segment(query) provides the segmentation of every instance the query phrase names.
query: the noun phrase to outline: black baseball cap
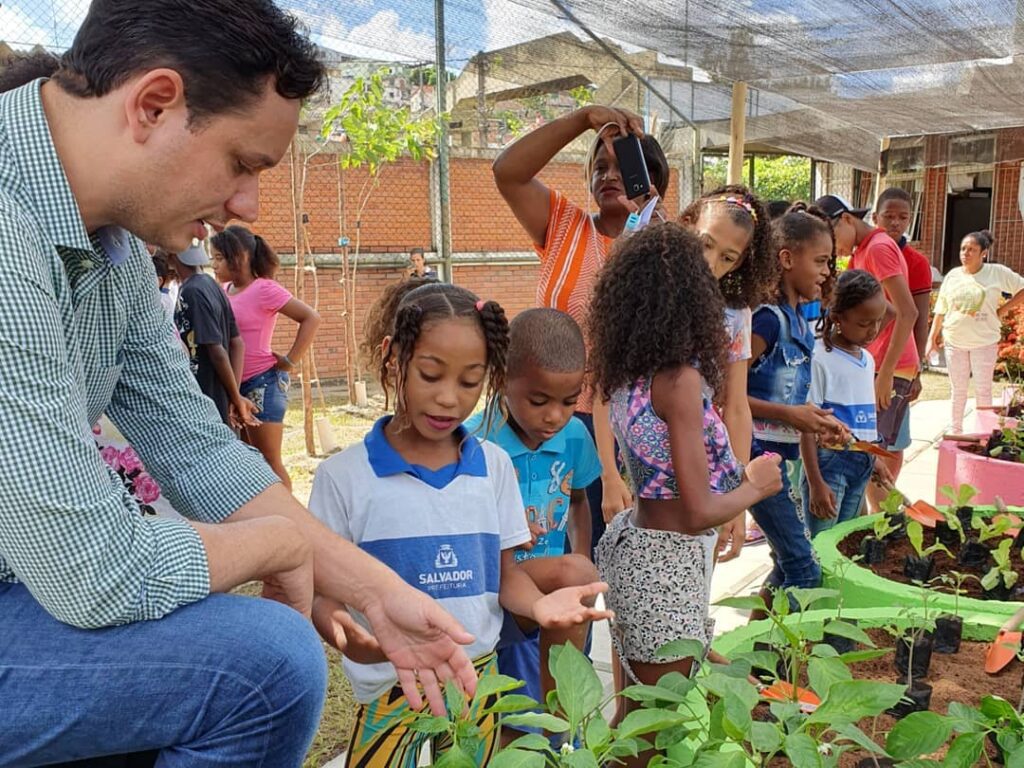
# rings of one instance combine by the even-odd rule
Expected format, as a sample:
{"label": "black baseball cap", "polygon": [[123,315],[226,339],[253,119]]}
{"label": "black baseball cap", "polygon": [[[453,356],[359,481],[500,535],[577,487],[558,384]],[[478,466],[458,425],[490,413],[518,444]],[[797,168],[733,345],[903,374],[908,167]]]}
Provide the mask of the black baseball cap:
{"label": "black baseball cap", "polygon": [[814,204],[823,210],[830,219],[837,219],[844,213],[848,213],[860,219],[864,219],[871,208],[853,208],[843,197],[836,195],[826,195],[817,199]]}

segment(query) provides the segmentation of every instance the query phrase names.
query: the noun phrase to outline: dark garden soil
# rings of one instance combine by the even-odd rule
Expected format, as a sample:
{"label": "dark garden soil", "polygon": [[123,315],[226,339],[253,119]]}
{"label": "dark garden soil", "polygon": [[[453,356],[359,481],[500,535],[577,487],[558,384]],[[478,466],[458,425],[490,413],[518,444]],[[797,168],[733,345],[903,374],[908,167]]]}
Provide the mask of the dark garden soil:
{"label": "dark garden soil", "polygon": [[[933,576],[957,571],[973,575],[978,578],[969,579],[963,584],[964,596],[981,599],[989,599],[993,596],[984,593],[979,581],[995,563],[989,556],[983,565],[973,566],[960,563],[958,559],[962,545],[957,541],[947,545],[955,557],[951,558],[941,551],[933,553],[935,563]],[[904,566],[907,555],[916,557],[916,553],[907,537],[897,540],[890,536],[886,540],[887,550],[886,560],[873,566],[863,562],[859,563],[881,577],[908,585],[914,582],[904,574]],[[1013,546],[1011,563],[1019,575],[1016,586],[1004,597],[998,598],[1014,601],[1024,601],[1024,561],[1021,557],[1021,546]],[[838,550],[847,557],[852,558],[860,554],[862,541],[874,534],[868,529],[852,533],[839,543]],[[935,530],[925,528],[924,533],[924,546],[929,547],[936,541]],[[998,536],[980,544],[990,550],[995,549],[1004,537]],[[971,533],[975,535],[979,532],[971,528]],[[941,589],[948,592],[947,587]]]}

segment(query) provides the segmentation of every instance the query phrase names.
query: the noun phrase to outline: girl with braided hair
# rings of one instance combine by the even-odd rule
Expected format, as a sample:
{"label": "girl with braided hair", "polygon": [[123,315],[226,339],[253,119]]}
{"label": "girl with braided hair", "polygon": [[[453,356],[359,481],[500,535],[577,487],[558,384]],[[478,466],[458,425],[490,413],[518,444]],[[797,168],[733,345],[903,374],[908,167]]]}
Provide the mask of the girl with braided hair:
{"label": "girl with braided hair", "polygon": [[[579,625],[611,614],[591,607],[605,585],[597,583],[546,591],[515,558],[515,549],[532,541],[515,472],[509,455],[493,443],[481,442],[463,426],[487,388],[485,424],[504,417],[504,398],[494,396],[504,388],[509,327],[502,307],[451,284],[429,282],[389,290],[371,315],[369,333],[385,335],[367,340],[394,415],[381,418],[364,440],[322,463],[315,476],[309,509],[327,525],[394,569],[405,581],[438,600],[475,638],[467,650],[480,676],[497,675],[496,649],[500,636],[540,631],[579,637]],[[415,765],[421,747],[429,740],[435,753],[451,748],[451,742],[409,729],[411,711],[393,668],[372,644],[352,643],[346,648],[345,671],[360,705],[346,765],[388,768]],[[461,756],[467,764],[487,765],[497,742],[497,714],[482,711],[494,701],[490,696],[471,714],[485,735],[475,753]]]}
{"label": "girl with braided hair", "polygon": [[[875,277],[863,270],[847,270],[839,276],[829,310],[823,321],[822,336],[816,343],[811,363],[810,402],[821,408],[831,410],[857,440],[873,443],[878,440],[876,407],[874,399],[874,359],[864,348],[878,336],[886,317],[887,302],[881,285]],[[804,472],[801,495],[804,517],[811,536],[857,516],[870,478],[876,470],[875,457],[867,452],[837,450],[825,441],[819,442],[813,433],[803,433],[800,438]],[[877,464],[877,471],[887,478],[891,477],[884,464]]]}

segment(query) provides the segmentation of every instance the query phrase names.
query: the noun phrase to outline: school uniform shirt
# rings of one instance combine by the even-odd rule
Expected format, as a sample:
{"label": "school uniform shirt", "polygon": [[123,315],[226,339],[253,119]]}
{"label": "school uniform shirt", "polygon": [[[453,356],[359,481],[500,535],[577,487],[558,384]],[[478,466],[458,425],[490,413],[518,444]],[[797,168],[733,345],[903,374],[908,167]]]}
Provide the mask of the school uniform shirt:
{"label": "school uniform shirt", "polygon": [[[403,580],[436,600],[476,637],[466,651],[474,659],[495,649],[504,619],[498,600],[501,552],[531,540],[512,463],[507,454],[494,444],[480,442],[461,427],[455,432],[462,445],[458,462],[435,471],[406,462],[390,444],[383,431],[391,416],[379,420],[365,439],[322,463],[316,473],[308,509],[333,530],[392,568]],[[358,702],[369,703],[392,688],[398,681],[391,663],[360,664],[344,659],[344,668]],[[369,628],[365,617],[353,611],[354,618]]]}
{"label": "school uniform shirt", "polygon": [[811,377],[810,400],[821,408],[833,409],[833,415],[849,428],[856,439],[871,442],[877,441],[877,414],[875,402],[874,383],[875,366],[873,357],[862,349],[856,355],[834,346],[831,351],[826,349],[824,341],[819,339],[816,343],[811,364]]}
{"label": "school uniform shirt", "polygon": [[[902,276],[910,286],[908,264],[895,241],[882,228],[876,228],[862,243],[855,248],[850,267],[867,271],[875,277],[880,283],[895,276]],[[915,339],[912,332],[904,344],[897,362],[895,373],[905,378],[913,378],[917,371],[919,363]],[[881,364],[892,342],[892,337],[895,327],[895,321],[888,324],[867,348],[874,358],[877,366]],[[886,298],[891,302],[893,298],[886,293]]]}
{"label": "school uniform shirt", "polygon": [[997,311],[1002,293],[1014,295],[1024,288],[1024,278],[1002,264],[985,263],[976,274],[969,274],[962,266],[952,270],[944,277],[934,312],[943,316],[942,334],[945,341],[954,347],[970,349],[996,344],[1000,340],[1001,326]]}
{"label": "school uniform shirt", "polygon": [[[600,477],[601,467],[595,445],[586,428],[579,419],[573,416],[562,430],[534,450],[527,448],[509,423],[494,424],[483,437],[506,451],[510,457],[516,474],[528,521],[538,523],[547,532],[541,535],[530,550],[516,552],[516,562],[537,558],[563,555],[566,551],[566,532],[572,491],[584,489]],[[483,422],[482,415],[477,415],[466,424],[467,429],[475,434]]]}

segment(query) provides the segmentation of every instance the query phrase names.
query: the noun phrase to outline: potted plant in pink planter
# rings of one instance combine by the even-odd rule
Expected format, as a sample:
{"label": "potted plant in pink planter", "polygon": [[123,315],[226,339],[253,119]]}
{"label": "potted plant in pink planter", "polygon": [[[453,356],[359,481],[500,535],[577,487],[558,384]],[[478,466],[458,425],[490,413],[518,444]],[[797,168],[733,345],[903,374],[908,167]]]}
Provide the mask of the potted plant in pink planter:
{"label": "potted plant in pink planter", "polygon": [[[957,440],[943,440],[940,446],[936,482],[936,503],[946,503],[942,490],[944,486],[956,487],[967,484],[976,489],[975,504],[994,504],[997,497],[1001,497],[1008,505],[1024,505],[1024,425],[1017,425],[994,430],[989,436],[979,435],[975,441]],[[957,499],[949,498],[949,502],[955,503]]]}

